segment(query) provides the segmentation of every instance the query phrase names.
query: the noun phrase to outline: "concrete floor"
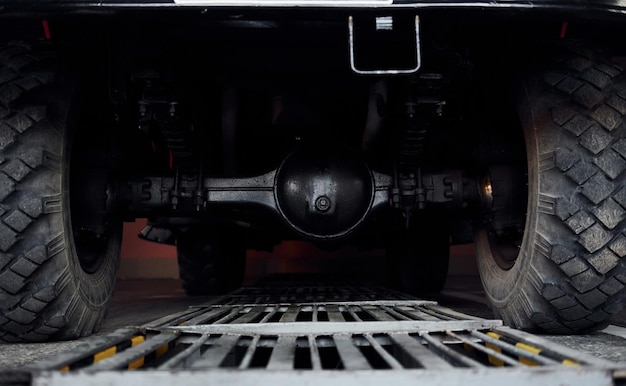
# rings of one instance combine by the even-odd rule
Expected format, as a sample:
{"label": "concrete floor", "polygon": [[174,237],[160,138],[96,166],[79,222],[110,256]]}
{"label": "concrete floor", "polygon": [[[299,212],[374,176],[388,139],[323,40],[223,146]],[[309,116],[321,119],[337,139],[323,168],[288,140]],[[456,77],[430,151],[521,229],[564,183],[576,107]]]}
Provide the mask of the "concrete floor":
{"label": "concrete floor", "polygon": [[[170,279],[135,279],[131,280],[118,280],[115,294],[107,316],[104,320],[100,330],[96,335],[105,335],[119,328],[127,326],[139,326],[169,314],[183,310],[190,306],[206,302],[211,298],[205,297],[187,298],[181,288],[178,280]],[[73,341],[31,344],[0,344],[0,368],[17,368],[28,365],[36,361],[45,359],[67,350],[71,350],[84,342],[87,338]]]}

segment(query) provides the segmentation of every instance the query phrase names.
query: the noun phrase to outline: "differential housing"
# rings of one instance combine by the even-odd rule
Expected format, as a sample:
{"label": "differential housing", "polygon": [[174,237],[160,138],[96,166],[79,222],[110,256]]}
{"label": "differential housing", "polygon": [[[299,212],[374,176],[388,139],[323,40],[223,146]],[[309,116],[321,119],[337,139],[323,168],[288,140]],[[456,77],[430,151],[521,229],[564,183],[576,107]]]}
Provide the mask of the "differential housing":
{"label": "differential housing", "polygon": [[279,211],[290,227],[306,237],[317,239],[332,239],[344,236],[351,232],[363,222],[372,206],[375,190],[375,183],[371,172],[365,163],[347,148],[315,146],[305,146],[291,153],[283,162],[277,172],[275,182],[275,199]]}

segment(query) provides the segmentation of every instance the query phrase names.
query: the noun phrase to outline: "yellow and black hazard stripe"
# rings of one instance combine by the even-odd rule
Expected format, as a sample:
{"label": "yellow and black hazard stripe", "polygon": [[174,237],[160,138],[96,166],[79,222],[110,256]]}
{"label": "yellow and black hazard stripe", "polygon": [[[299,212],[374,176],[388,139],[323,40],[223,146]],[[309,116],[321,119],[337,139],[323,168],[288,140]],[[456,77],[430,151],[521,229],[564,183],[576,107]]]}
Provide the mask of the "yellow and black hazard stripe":
{"label": "yellow and black hazard stripe", "polygon": [[179,344],[174,341],[162,345],[154,351],[144,357],[138,359],[128,365],[128,370],[132,370],[137,369],[142,367],[146,364],[148,364],[152,362],[165,354],[177,345]]}
{"label": "yellow and black hazard stripe", "polygon": [[[516,340],[506,336],[501,335],[495,332],[492,331],[485,333],[490,337],[509,344],[533,354],[542,356],[556,361],[567,366],[576,366],[580,364],[573,360],[566,358],[558,357],[549,353],[542,349]],[[518,361],[523,364],[529,366],[538,366],[539,364],[525,357],[519,356]],[[504,364],[501,360],[489,355],[489,362],[496,366],[504,366]],[[486,342],[485,346],[497,352],[502,353],[502,349],[494,344]]]}
{"label": "yellow and black hazard stripe", "polygon": [[[144,335],[136,335],[129,339],[122,341],[115,345],[109,347],[94,354],[81,359],[68,365],[61,367],[59,370],[63,372],[67,372],[85,367],[94,364],[111,357],[131,347],[133,347],[145,342],[146,339]],[[128,364],[127,369],[132,370],[140,368],[168,352],[175,344],[173,341],[168,344],[164,344],[151,353]]]}

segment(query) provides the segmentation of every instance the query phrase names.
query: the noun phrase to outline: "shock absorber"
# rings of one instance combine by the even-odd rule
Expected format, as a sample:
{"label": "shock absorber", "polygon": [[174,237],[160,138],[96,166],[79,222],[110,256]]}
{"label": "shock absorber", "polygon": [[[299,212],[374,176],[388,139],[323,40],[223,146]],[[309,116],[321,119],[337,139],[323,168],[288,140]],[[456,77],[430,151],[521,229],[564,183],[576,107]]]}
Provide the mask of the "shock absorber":
{"label": "shock absorber", "polygon": [[[427,134],[434,117],[440,115],[444,102],[440,99],[438,83],[442,80],[441,74],[421,74],[419,78],[413,77],[408,81],[403,124],[399,132],[394,170],[394,186],[392,190],[392,205],[403,212],[408,224],[410,216],[414,210],[421,210],[425,208],[427,200],[427,192],[422,177],[422,168],[425,143]],[[418,90],[426,95],[418,97]],[[425,86],[420,88],[420,84],[424,82]],[[434,91],[436,95],[427,95]]]}
{"label": "shock absorber", "polygon": [[394,167],[394,185],[392,193],[392,205],[397,209],[401,210],[408,224],[412,211],[416,208],[422,209],[425,202],[425,194],[421,180],[421,160],[423,153],[424,142],[426,133],[426,127],[423,121],[418,118],[418,106],[414,91],[416,83],[413,77],[408,85],[407,96],[404,113],[405,117],[399,134],[396,157]]}
{"label": "shock absorber", "polygon": [[406,117],[400,140],[397,164],[400,171],[404,173],[414,173],[417,169],[420,163],[421,158],[423,154],[424,141],[426,132],[426,128],[423,120],[418,120],[417,113],[417,103],[413,92],[414,82],[412,81],[409,87],[407,101],[405,104],[405,111]]}
{"label": "shock absorber", "polygon": [[[154,141],[160,145],[162,155],[167,155],[169,168],[175,172],[175,183],[173,189],[169,192],[170,202],[173,209],[177,209],[179,199],[182,194],[181,185],[189,186],[188,182],[183,185],[182,181],[194,180],[199,187],[202,179],[202,161],[194,158],[192,146],[190,123],[185,114],[181,110],[179,99],[171,86],[156,78],[149,78],[144,81],[142,93],[142,98],[139,103],[140,128],[152,135]],[[204,204],[201,192],[195,192],[196,197],[194,205],[199,208]]]}

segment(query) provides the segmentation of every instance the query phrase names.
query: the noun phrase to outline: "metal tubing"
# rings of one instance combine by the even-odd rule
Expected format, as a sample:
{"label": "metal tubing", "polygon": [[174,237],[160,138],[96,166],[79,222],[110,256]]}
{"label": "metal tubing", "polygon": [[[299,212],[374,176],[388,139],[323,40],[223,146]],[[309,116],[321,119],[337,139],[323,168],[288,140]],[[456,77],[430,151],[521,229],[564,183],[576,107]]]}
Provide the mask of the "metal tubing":
{"label": "metal tubing", "polygon": [[89,372],[95,372],[124,369],[137,360],[145,357],[173,341],[179,336],[179,332],[175,331],[170,331],[159,334],[152,338],[147,340],[143,343],[128,349],[112,357],[103,360],[90,366],[85,368],[84,371]]}
{"label": "metal tubing", "polygon": [[461,355],[430,335],[426,333],[419,335],[427,341],[432,350],[440,353],[446,357],[449,358],[455,362],[467,367],[474,367],[478,368],[485,367],[484,365],[474,360],[467,357]]}
{"label": "metal tubing", "polygon": [[512,354],[529,360],[536,363],[543,365],[552,365],[559,364],[559,362],[549,358],[544,357],[513,345],[491,337],[481,332],[477,331],[472,331],[471,334],[484,341],[502,349]]}
{"label": "metal tubing", "polygon": [[480,351],[499,360],[508,365],[513,366],[520,366],[519,362],[511,358],[485,346],[479,344],[471,340],[461,336],[451,331],[447,331],[446,334],[470,346],[475,349]]}
{"label": "metal tubing", "polygon": [[349,16],[348,24],[349,30],[349,52],[351,69],[356,73],[362,75],[395,75],[412,74],[416,72],[420,69],[421,65],[420,29],[419,16],[415,15],[416,53],[416,63],[415,67],[406,69],[397,69],[375,70],[363,70],[358,68],[355,62],[354,43],[354,26],[353,17]]}
{"label": "metal tubing", "polygon": [[206,333],[196,340],[193,344],[188,347],[183,351],[175,356],[171,358],[158,367],[159,370],[167,370],[175,368],[188,368],[190,364],[196,360],[200,357],[200,350],[203,345],[207,342],[211,335]]}

